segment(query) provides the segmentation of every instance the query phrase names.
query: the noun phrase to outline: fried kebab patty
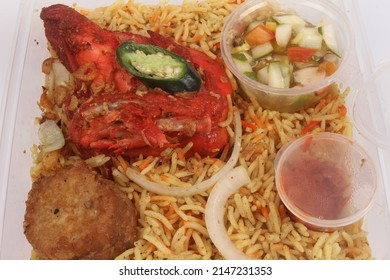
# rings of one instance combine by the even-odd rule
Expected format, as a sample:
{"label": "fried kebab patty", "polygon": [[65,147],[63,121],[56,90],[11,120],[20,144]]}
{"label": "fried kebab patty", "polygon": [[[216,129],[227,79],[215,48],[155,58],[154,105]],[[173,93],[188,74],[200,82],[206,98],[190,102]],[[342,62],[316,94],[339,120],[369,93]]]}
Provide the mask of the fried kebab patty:
{"label": "fried kebab patty", "polygon": [[24,224],[24,231],[27,239],[41,259],[113,259],[125,250],[134,246],[134,242],[138,236],[136,227],[137,215],[134,205],[118,187],[116,183],[106,179],[90,169],[81,159],[69,168],[61,168],[52,176],[44,177],[33,183],[32,188],[29,193],[26,208]]}

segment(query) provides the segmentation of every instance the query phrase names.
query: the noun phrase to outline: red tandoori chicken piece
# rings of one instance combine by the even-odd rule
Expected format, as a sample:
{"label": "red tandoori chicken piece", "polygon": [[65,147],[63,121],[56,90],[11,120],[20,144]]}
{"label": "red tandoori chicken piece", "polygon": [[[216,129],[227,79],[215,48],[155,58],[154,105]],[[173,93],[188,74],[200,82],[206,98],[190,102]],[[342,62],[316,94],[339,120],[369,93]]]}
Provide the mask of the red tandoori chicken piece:
{"label": "red tandoori chicken piece", "polygon": [[[232,94],[232,88],[223,66],[202,52],[182,46],[172,39],[150,31],[148,37],[126,32],[114,32],[103,29],[73,9],[65,5],[57,4],[42,9],[41,18],[44,22],[46,36],[52,48],[68,71],[72,73],[76,80],[76,86],[72,95],[78,99],[77,109],[65,106],[70,120],[69,136],[78,147],[84,156],[92,156],[100,153],[132,157],[140,155],[158,155],[167,147],[182,147],[191,141],[193,145],[188,154],[198,153],[203,156],[217,154],[229,141],[228,132],[218,124],[226,119],[228,112],[227,96]],[[125,41],[154,45],[168,50],[186,59],[197,71],[201,75],[202,83],[199,92],[170,94],[158,88],[148,88],[122,67],[116,56],[116,48]]]}

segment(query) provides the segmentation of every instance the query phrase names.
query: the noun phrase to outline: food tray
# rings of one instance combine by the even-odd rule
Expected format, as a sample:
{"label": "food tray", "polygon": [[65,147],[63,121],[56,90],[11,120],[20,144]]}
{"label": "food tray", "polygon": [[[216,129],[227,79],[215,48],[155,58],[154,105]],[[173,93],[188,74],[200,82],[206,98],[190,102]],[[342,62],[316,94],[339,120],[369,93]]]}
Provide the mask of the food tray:
{"label": "food tray", "polygon": [[[44,33],[39,14],[42,7],[57,3],[62,3],[70,5],[75,1],[53,0],[38,0],[34,1],[22,0],[19,11],[17,40],[10,77],[11,78],[7,94],[3,99],[4,105],[1,114],[3,123],[0,123],[0,167],[0,185],[1,189],[0,198],[0,259],[30,259],[31,248],[23,233],[23,220],[27,195],[31,187],[29,172],[32,162],[30,151],[32,144],[38,143],[37,132],[38,126],[34,124],[34,120],[40,113],[37,102],[41,93],[41,87],[44,82],[44,77],[41,73],[41,63],[48,55]],[[390,178],[386,171],[390,169],[390,151],[378,148],[358,131],[354,130],[354,137],[368,152],[373,157],[378,169],[379,183],[375,201],[365,220],[364,229],[368,231],[368,236],[374,259],[390,259],[390,218],[386,192],[390,192]],[[365,87],[365,81],[362,77],[367,73],[373,73],[372,65],[366,47],[359,14],[359,6],[356,1],[349,0],[339,1],[334,0],[335,4],[341,7],[352,23],[355,34],[355,48],[351,50],[353,53],[350,68],[350,74],[345,77],[345,83],[352,87],[352,92],[346,101],[351,115],[353,105],[353,98],[359,88]],[[78,5],[86,7],[94,7],[111,4],[114,0],[102,0],[98,1],[86,0],[78,0]],[[374,121],[375,112],[371,111],[367,117]],[[374,98],[369,100],[374,107],[379,101]],[[143,0],[142,3],[156,3],[151,0]],[[171,0],[170,3],[180,3],[180,0]]]}

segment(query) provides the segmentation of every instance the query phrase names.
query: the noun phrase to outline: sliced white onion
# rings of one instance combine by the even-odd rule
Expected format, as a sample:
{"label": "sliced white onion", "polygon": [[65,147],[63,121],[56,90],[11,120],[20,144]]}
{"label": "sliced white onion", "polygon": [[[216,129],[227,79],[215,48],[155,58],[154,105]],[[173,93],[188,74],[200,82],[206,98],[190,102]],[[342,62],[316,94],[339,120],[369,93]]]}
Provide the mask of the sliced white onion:
{"label": "sliced white onion", "polygon": [[57,125],[55,121],[51,120],[47,120],[41,124],[39,129],[38,132],[38,136],[40,141],[40,145],[42,149],[43,152],[49,152],[60,149],[61,148],[65,145],[65,140],[63,134],[61,130]]}
{"label": "sliced white onion", "polygon": [[52,65],[52,68],[54,76],[53,78],[54,80],[54,87],[62,86],[66,86],[70,84],[71,80],[71,75],[65,67],[59,60],[55,60]]}
{"label": "sliced white onion", "polygon": [[223,177],[236,165],[238,158],[241,146],[242,135],[241,120],[239,112],[234,112],[235,136],[233,150],[231,156],[222,169],[210,178],[200,183],[187,187],[183,187],[165,186],[151,181],[134,170],[129,167],[126,172],[127,177],[143,188],[151,192],[162,195],[177,196],[191,196],[202,192],[206,190],[215,185],[218,180]]}
{"label": "sliced white onion", "polygon": [[231,170],[222,178],[217,182],[210,194],[207,201],[205,213],[205,217],[206,225],[210,238],[216,247],[225,259],[232,260],[249,260],[250,258],[242,252],[237,249],[235,245],[230,239],[227,233],[224,222],[225,205],[229,197],[241,187],[248,184],[250,181],[247,171],[244,167],[238,166]]}
{"label": "sliced white onion", "polygon": [[47,74],[47,77],[46,86],[50,95],[53,95],[56,88],[61,86],[66,87],[71,84],[72,78],[72,76],[58,59],[54,59],[51,65],[49,74]]}

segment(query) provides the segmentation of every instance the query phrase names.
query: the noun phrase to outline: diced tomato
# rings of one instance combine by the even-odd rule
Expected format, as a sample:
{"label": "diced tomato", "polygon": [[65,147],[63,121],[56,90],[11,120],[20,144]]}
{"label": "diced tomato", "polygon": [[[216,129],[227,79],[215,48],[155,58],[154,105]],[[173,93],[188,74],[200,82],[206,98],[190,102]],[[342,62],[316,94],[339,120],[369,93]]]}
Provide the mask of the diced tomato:
{"label": "diced tomato", "polygon": [[317,50],[316,49],[297,47],[291,47],[287,49],[288,59],[293,62],[309,62],[312,57]]}
{"label": "diced tomato", "polygon": [[263,25],[258,25],[246,33],[245,38],[246,42],[251,46],[259,45],[270,41],[275,38],[275,34],[269,29]]}

